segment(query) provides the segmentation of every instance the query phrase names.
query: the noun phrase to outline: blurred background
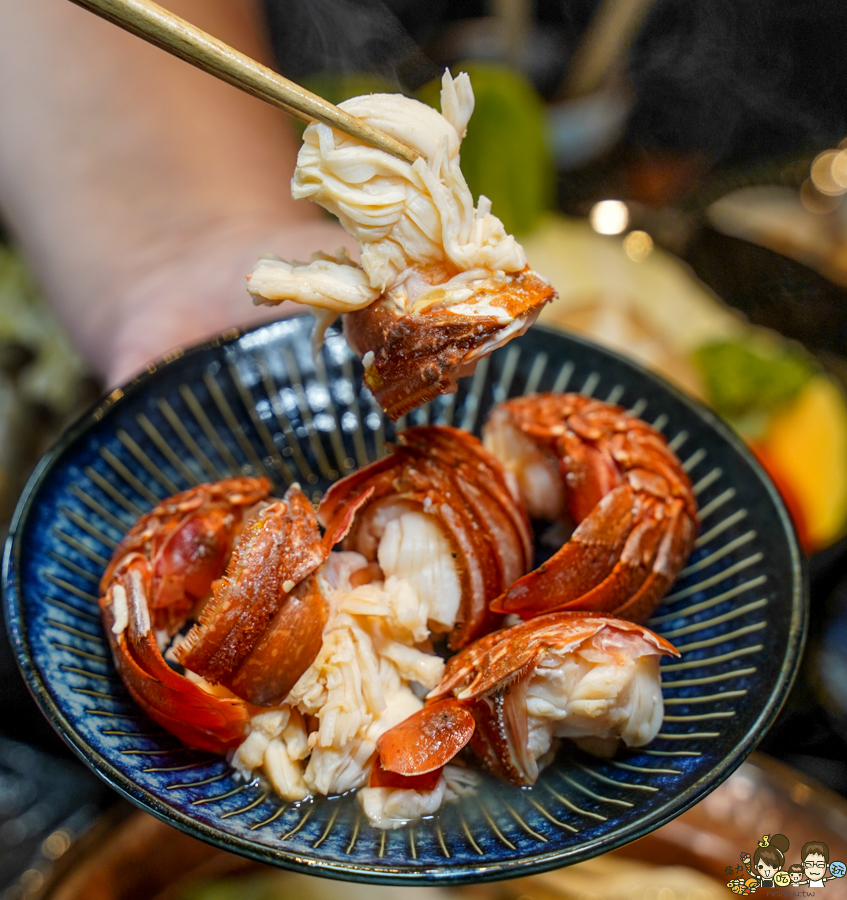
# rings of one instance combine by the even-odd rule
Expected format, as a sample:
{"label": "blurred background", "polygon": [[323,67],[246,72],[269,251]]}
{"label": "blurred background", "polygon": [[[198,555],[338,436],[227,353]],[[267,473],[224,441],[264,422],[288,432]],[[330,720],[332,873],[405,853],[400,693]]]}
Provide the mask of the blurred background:
{"label": "blurred background", "polygon": [[[755,791],[769,799],[756,824],[814,809],[840,809],[847,792],[847,204],[847,76],[843,51],[847,4],[826,0],[428,0],[264,0],[279,71],[335,102],[369,91],[401,91],[437,106],[438,79],[445,66],[471,73],[477,104],[462,151],[462,166],[472,191],[490,197],[494,211],[525,246],[532,267],[548,276],[560,294],[542,320],[589,336],[638,360],[714,408],[745,438],[785,498],[810,564],[811,628],[803,669],[782,714],[760,745],[761,755],[702,805],[684,827],[715,834],[730,827]],[[91,837],[107,808],[111,834],[135,834],[128,846],[164,840],[155,824],[129,812],[72,758],[30,700],[4,643],[0,649],[0,846],[11,860],[0,867],[2,898],[73,889],[57,885],[70,869],[52,865],[70,850],[93,866]],[[0,242],[0,531],[5,532],[28,474],[62,429],[96,399],[102,389],[51,314],[15,246]],[[682,852],[673,824],[626,857],[626,868],[588,869],[584,891],[546,875],[536,885],[512,884],[496,896],[627,896],[634,883],[671,884],[641,870]],[[126,896],[221,897],[214,880],[249,866],[205,848],[180,851],[182,864],[195,852],[205,888],[137,885]],[[251,871],[250,891],[241,880],[234,896],[274,897],[278,888]],[[704,899],[719,881],[672,884],[681,896]],[[725,845],[695,869],[720,880]],[[847,815],[840,815],[830,840],[847,840]],[[105,876],[102,896],[122,896],[115,880]],[[619,887],[599,883],[613,871],[625,874]],[[311,889],[291,881],[286,896]]]}

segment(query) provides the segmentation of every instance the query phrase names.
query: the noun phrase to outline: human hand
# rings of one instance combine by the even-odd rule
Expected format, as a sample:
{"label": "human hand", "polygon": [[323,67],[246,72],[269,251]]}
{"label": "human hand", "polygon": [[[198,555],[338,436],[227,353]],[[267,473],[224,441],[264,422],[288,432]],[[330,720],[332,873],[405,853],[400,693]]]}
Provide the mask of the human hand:
{"label": "human hand", "polygon": [[[97,373],[112,387],[170,349],[192,343],[233,326],[280,317],[290,310],[254,308],[243,281],[262,251],[305,261],[318,249],[333,251],[352,242],[311,203],[294,203],[288,189],[298,147],[294,132],[284,114],[218,81],[63,0],[4,0],[0,17],[0,202],[7,222],[61,321]],[[268,59],[259,0],[170,0],[173,11],[258,60]]]}
{"label": "human hand", "polygon": [[108,386],[118,385],[141,371],[144,367],[173,349],[194,344],[234,326],[244,326],[278,319],[302,311],[303,307],[293,303],[284,303],[278,307],[255,306],[246,288],[245,278],[261,254],[270,252],[288,259],[307,260],[318,248],[333,251],[343,244],[355,254],[351,240],[341,228],[328,220],[320,220],[286,228],[262,228],[262,223],[246,223],[242,228],[230,223],[220,223],[210,232],[178,241],[134,281],[127,282],[116,301],[118,308],[111,339],[90,347],[88,358]]}

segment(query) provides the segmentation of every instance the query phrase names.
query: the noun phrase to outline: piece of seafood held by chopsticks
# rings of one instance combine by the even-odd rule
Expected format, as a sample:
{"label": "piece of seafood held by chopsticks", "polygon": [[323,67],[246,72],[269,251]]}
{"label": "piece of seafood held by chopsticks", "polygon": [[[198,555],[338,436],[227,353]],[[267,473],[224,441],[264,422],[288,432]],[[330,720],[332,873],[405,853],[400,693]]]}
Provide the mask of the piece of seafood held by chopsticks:
{"label": "piece of seafood held by chopsticks", "polygon": [[577,394],[550,394],[513,398],[494,408],[484,428],[484,443],[516,479],[531,517],[557,521],[568,518],[575,528],[569,540],[541,566],[513,583],[492,605],[494,612],[519,614],[524,619],[556,610],[578,610],[611,614],[636,622],[646,621],[674,581],[692,551],[698,527],[696,503],[690,480],[661,432],[617,406]]}
{"label": "piece of seafood held by chopsticks", "polygon": [[416,100],[395,94],[373,94],[344,101],[340,108],[398,138],[421,154],[412,165],[318,123],[307,127],[291,187],[294,199],[310,199],[334,214],[360,245],[360,264],[353,263],[342,251],[333,256],[317,252],[308,265],[262,258],[247,282],[256,303],[275,303],[288,299],[320,309],[316,339],[339,314],[344,314],[344,330],[351,347],[364,358],[365,381],[384,410],[395,419],[436,396],[456,389],[457,378],[471,373],[479,359],[525,331],[556,293],[545,279],[528,268],[524,250],[491,211],[488,199],[481,196],[476,207],[460,168],[459,149],[475,104],[470,80],[464,72],[453,80],[446,71],[442,80],[441,113]]}
{"label": "piece of seafood held by chopsticks", "polygon": [[377,744],[379,758],[373,769],[369,786],[358,795],[368,819],[379,827],[400,827],[404,803],[411,793],[426,793],[425,777],[436,785],[443,767],[467,746],[473,759],[487,771],[519,785],[533,785],[559,739],[570,739],[591,753],[610,757],[621,743],[633,748],[647,745],[659,732],[664,712],[659,664],[662,655],[680,655],[672,645],[643,626],[595,613],[551,613],[490,634],[466,647],[447,662],[443,682],[428,695],[425,708],[383,734]]}

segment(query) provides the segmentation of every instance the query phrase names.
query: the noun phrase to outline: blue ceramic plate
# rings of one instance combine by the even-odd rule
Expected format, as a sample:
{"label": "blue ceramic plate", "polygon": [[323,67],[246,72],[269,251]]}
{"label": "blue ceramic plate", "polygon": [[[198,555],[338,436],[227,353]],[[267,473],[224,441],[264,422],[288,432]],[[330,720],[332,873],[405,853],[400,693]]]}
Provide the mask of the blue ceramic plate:
{"label": "blue ceramic plate", "polygon": [[626,406],[666,433],[694,482],[703,526],[693,555],[651,625],[679,648],[683,656],[662,666],[666,719],[651,746],[604,762],[564,748],[531,789],[486,780],[478,794],[444,806],[436,816],[390,833],[370,828],[352,795],[286,805],[257,782],[240,782],[224,760],[185,747],[149,720],[131,700],[113,669],[97,609],[98,580],[118,539],[142,513],[165,496],[198,483],[238,473],[269,475],[279,490],[295,479],[317,498],[337,477],[382,455],[394,432],[362,385],[360,365],[339,334],[330,332],[317,368],[308,345],[312,319],[300,318],[221,338],[168,360],[108,397],[71,429],[39,466],[20,503],[5,555],[5,598],[10,632],[20,666],[43,711],[77,753],[109,783],[143,808],[200,838],[268,863],[341,878],[425,884],[502,878],[572,863],[625,844],[675,817],[726,778],[753,748],[778,712],[793,679],[802,648],[807,606],[804,570],[794,533],[777,493],[741,443],[709,412],[632,363],[587,342],[537,327],[481,363],[456,394],[440,398],[409,416],[408,423],[447,423],[478,432],[494,402],[538,390],[577,391]]}

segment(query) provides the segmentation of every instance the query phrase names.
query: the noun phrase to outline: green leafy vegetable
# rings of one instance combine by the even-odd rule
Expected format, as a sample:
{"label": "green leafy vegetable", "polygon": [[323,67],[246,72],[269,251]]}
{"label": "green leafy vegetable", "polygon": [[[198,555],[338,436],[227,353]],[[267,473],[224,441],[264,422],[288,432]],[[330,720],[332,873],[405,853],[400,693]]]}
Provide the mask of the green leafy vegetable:
{"label": "green leafy vegetable", "polygon": [[[473,62],[454,67],[455,72],[466,71],[470,76],[476,100],[474,112],[461,148],[462,171],[475,198],[484,193],[492,202],[492,212],[502,220],[507,231],[518,234],[527,233],[536,226],[544,211],[552,207],[554,196],[554,173],[548,143],[544,102],[529,81],[514,70],[503,66]],[[435,80],[422,87],[417,98],[436,108],[440,108],[440,80]]]}
{"label": "green leafy vegetable", "polygon": [[747,417],[753,414],[772,410],[793,398],[818,370],[813,360],[800,346],[784,341],[751,339],[707,344],[695,351],[694,359],[703,376],[711,404],[722,415],[731,419]]}
{"label": "green leafy vegetable", "polygon": [[67,414],[79,401],[86,367],[78,352],[44,300],[32,276],[19,253],[10,247],[0,244],[0,355],[8,348],[18,346],[32,353],[32,361],[17,375],[16,384],[22,398],[43,405],[61,414]]}

